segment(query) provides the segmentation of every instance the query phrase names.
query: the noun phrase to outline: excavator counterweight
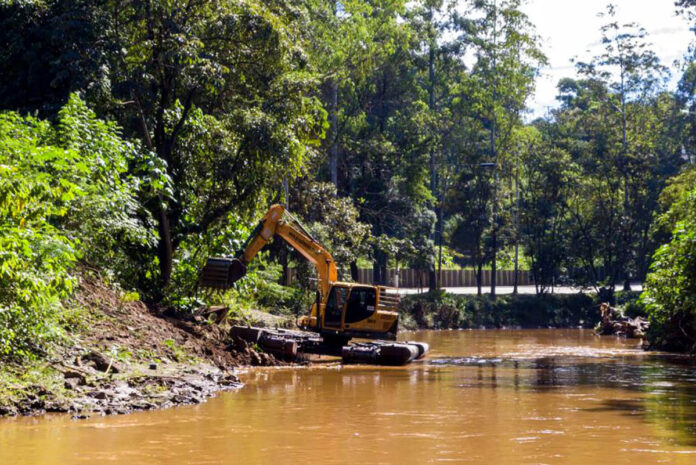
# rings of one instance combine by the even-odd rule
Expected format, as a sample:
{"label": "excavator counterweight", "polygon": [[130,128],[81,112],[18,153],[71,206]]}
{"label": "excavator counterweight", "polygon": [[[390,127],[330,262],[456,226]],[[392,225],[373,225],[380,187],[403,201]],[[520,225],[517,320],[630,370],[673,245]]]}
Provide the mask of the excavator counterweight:
{"label": "excavator counterweight", "polygon": [[253,328],[234,329],[233,334],[267,349],[272,352],[281,346],[284,351],[282,355],[288,357],[287,348],[295,347],[295,351],[342,356],[345,362],[388,364],[403,364],[424,356],[428,349],[425,343],[407,343],[363,342],[346,346],[351,338],[396,340],[398,328],[398,305],[400,297],[395,289],[367,284],[339,282],[336,265],[330,253],[310,235],[300,223],[280,205],[273,205],[250,235],[241,251],[234,257],[221,257],[209,258],[201,273],[200,286],[218,290],[227,290],[245,276],[249,264],[260,250],[276,236],[280,237],[314,265],[318,278],[317,300],[312,306],[311,313],[300,318],[299,325],[306,333],[264,330]]}

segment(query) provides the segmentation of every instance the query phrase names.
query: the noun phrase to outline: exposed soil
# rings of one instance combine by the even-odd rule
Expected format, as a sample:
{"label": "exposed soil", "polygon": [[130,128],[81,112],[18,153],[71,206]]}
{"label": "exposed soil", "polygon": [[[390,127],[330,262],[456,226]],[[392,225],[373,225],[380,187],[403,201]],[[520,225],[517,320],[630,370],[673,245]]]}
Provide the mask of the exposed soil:
{"label": "exposed soil", "polygon": [[[75,297],[75,303],[81,309],[74,327],[70,328],[71,341],[57,347],[42,360],[29,367],[22,365],[3,367],[4,376],[0,377],[0,415],[30,415],[48,412],[68,412],[78,419],[96,414],[116,414],[200,402],[220,391],[239,388],[240,384],[234,373],[236,367],[252,365],[281,365],[272,355],[257,351],[242,340],[230,338],[227,324],[220,325],[210,322],[201,315],[186,321],[171,317],[138,301],[124,302],[119,294],[95,278],[84,276]],[[31,377],[30,370],[41,374]]]}

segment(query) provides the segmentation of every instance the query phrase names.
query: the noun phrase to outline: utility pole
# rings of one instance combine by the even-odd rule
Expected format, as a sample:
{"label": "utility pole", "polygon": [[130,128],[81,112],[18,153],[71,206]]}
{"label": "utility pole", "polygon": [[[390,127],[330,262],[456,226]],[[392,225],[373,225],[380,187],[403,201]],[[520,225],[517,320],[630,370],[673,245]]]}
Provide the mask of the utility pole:
{"label": "utility pole", "polygon": [[[435,72],[436,44],[435,34],[431,27],[434,20],[434,15],[433,6],[429,7],[429,19],[431,22],[429,33],[429,59],[428,63],[429,79],[428,87],[429,99],[429,110],[434,113],[436,104],[435,99],[435,81],[436,77]],[[435,147],[430,147],[430,187],[432,195],[435,199],[439,199],[438,190],[438,174],[436,168],[436,160]],[[433,291],[440,288],[439,277],[439,273],[436,273],[434,262],[429,268],[429,291]],[[437,244],[438,239],[440,248],[442,239],[441,234],[438,237],[438,231],[441,227],[442,218],[440,214],[441,210],[438,205],[436,212],[436,225],[433,238]]]}
{"label": "utility pole", "polygon": [[515,189],[516,201],[515,224],[516,231],[514,261],[514,283],[513,294],[518,295],[518,285],[519,263],[519,251],[520,229],[520,219],[519,221],[520,207],[519,182],[520,160],[519,147],[518,149],[516,159],[516,168]]}
{"label": "utility pole", "polygon": [[493,218],[492,243],[491,280],[491,296],[494,300],[496,296],[497,272],[497,224],[498,202],[498,165],[496,146],[496,130],[495,109],[497,97],[497,4],[497,0],[494,0],[493,25],[493,45],[492,70],[493,74],[491,119],[490,142],[490,149],[493,161],[495,165],[494,203]]}

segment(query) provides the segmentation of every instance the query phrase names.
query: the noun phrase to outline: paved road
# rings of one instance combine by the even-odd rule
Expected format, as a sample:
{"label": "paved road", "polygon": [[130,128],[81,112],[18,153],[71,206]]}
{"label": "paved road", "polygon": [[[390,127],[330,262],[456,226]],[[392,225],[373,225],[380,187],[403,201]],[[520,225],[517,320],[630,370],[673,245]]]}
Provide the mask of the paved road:
{"label": "paved road", "polygon": [[[553,294],[572,294],[581,292],[594,293],[594,288],[584,290],[580,288],[565,286],[553,288]],[[446,292],[453,294],[466,295],[473,295],[477,294],[477,287],[453,287],[449,288],[444,288]],[[518,286],[518,294],[536,294],[535,286]],[[509,294],[513,293],[513,286],[496,286],[496,292],[498,295]],[[418,289],[414,289],[400,288],[399,293],[403,295],[416,294],[422,292]],[[632,286],[632,291],[642,291],[642,284],[635,282]],[[490,293],[490,287],[485,286],[481,288],[484,294]]]}

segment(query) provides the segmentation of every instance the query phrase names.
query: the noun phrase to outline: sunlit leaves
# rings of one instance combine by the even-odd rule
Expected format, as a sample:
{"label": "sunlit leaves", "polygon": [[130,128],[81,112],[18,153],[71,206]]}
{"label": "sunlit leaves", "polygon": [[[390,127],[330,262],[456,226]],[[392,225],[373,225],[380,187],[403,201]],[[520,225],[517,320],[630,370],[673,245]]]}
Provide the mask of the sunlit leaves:
{"label": "sunlit leaves", "polygon": [[58,332],[58,321],[62,311],[61,300],[69,296],[75,284],[72,270],[78,259],[99,266],[104,272],[117,274],[126,271],[128,260],[121,247],[148,241],[148,231],[136,216],[138,208],[133,197],[134,182],[124,174],[136,148],[120,139],[116,126],[97,119],[77,96],[73,96],[58,115],[58,124],[54,126],[31,117],[21,117],[14,113],[0,113],[0,356],[28,356]]}
{"label": "sunlit leaves", "polygon": [[667,213],[671,217],[677,216],[678,220],[674,226],[671,240],[660,247],[654,255],[650,273],[647,278],[646,285],[642,298],[647,307],[653,322],[650,333],[650,340],[656,347],[694,352],[696,347],[696,192],[693,188],[683,193],[682,197],[675,202],[672,207],[677,213]]}

